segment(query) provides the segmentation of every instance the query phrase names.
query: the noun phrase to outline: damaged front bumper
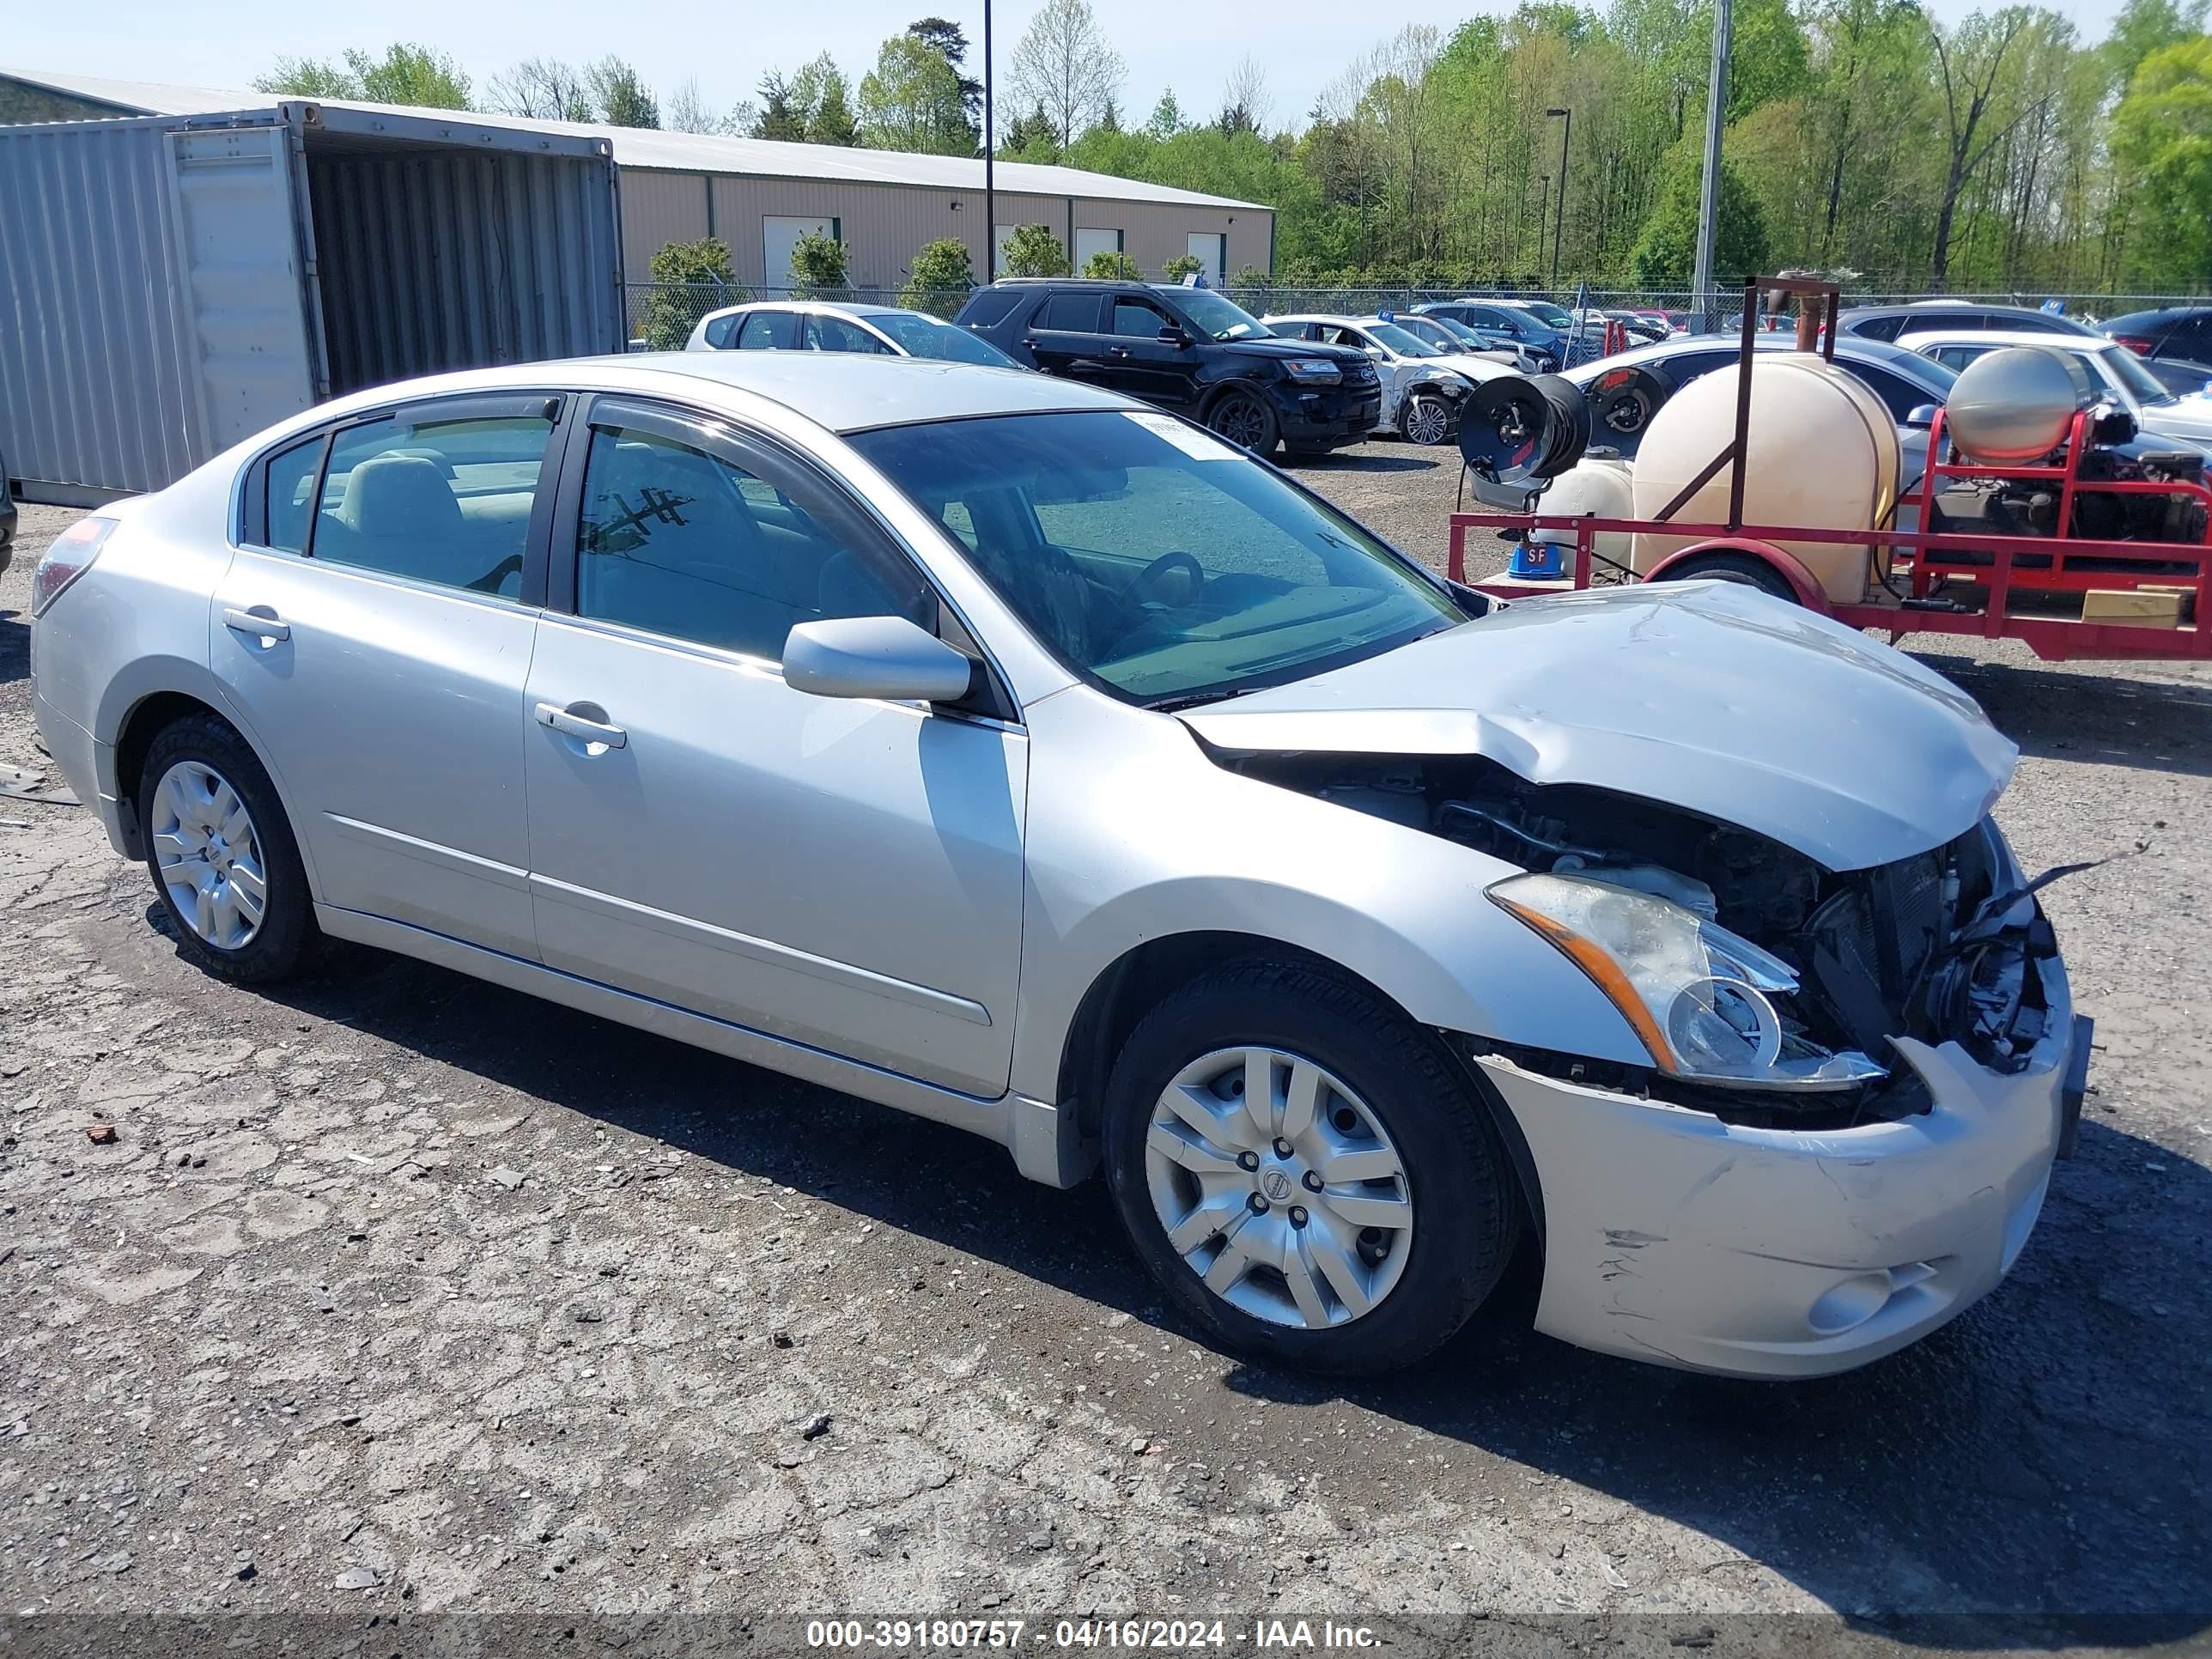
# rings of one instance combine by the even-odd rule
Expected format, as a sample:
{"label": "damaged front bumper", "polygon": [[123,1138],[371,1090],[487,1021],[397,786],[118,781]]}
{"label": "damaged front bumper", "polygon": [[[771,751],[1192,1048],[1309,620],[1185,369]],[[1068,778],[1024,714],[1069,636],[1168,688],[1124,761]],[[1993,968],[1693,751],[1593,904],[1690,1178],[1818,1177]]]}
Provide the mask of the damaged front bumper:
{"label": "damaged front bumper", "polygon": [[1709,1372],[1763,1377],[1810,1376],[1850,1370],[1921,1338],[1991,1291],[2015,1261],[2040,1212],[2051,1165],[2078,1110],[2086,1029],[2077,1031],[2063,965],[2053,957],[2039,963],[2049,1018],[2023,1068],[2002,1074],[1980,1066],[1957,1042],[1894,1042],[1933,1099],[1923,1114],[1816,1133],[1732,1124],[1705,1112],[1544,1075],[1493,1054],[1473,1059],[1504,1100],[1528,1146],[1545,1219],[1545,1268],[1536,1328],[1580,1346]]}

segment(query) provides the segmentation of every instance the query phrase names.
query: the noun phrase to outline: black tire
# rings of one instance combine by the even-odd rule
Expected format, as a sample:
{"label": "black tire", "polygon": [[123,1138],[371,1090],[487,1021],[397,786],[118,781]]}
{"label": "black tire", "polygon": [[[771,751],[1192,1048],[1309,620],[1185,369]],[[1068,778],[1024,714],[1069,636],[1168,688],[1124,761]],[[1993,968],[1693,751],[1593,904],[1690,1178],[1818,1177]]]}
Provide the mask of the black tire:
{"label": "black tire", "polygon": [[1661,580],[1717,580],[1751,586],[1776,598],[1795,604],[1800,603],[1798,594],[1784,575],[1766,561],[1749,553],[1717,552],[1698,555],[1667,569]]}
{"label": "black tire", "polygon": [[[1313,966],[1250,961],[1223,966],[1170,995],[1139,1024],[1122,1049],[1109,1081],[1103,1128],[1109,1187],[1139,1255],[1173,1304],[1227,1349],[1287,1366],[1340,1376],[1398,1370],[1425,1358],[1455,1334],[1488,1297],[1508,1267],[1522,1226],[1522,1207],[1511,1169],[1490,1115],[1432,1036],[1359,985]],[[1394,1285],[1366,1313],[1325,1328],[1295,1327],[1256,1317],[1216,1295],[1172,1245],[1147,1185],[1146,1145],[1157,1099],[1186,1066],[1216,1049],[1247,1044],[1272,1047],[1316,1062],[1358,1097],[1401,1153],[1415,1219],[1405,1263]]]}
{"label": "black tire", "polygon": [[[313,918],[312,895],[292,830],[272,782],[253,750],[232,726],[210,714],[182,717],[161,731],[150,744],[137,783],[137,805],[149,872],[179,951],[211,975],[240,983],[258,984],[281,981],[295,974],[321,936]],[[161,779],[180,762],[194,762],[211,769],[230,785],[246,808],[259,848],[266,891],[263,917],[252,937],[235,949],[201,938],[180,910],[162,879],[155,844],[155,797]]]}
{"label": "black tire", "polygon": [[1279,441],[1279,423],[1275,412],[1262,395],[1234,386],[1221,393],[1209,407],[1204,422],[1214,434],[1264,459],[1273,457]]}

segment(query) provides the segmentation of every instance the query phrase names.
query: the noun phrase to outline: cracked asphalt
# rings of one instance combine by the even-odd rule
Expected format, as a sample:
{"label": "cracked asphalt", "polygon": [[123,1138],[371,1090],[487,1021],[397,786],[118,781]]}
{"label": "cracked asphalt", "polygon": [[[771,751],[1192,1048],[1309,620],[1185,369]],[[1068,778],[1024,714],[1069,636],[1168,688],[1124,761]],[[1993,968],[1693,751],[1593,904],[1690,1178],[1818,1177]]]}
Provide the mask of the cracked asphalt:
{"label": "cracked asphalt", "polygon": [[[2090,1614],[2095,1646],[2199,1645],[2212,1626],[2207,1374],[2212,1141],[2212,674],[2171,666],[2055,665],[1949,647],[1930,659],[1983,701],[2025,753],[2000,815],[2027,866],[2123,854],[2046,895],[2100,1043],[2079,1158],[2059,1169],[2039,1230],[2006,1286],[1925,1343],[1855,1375],[1809,1384],[1731,1383],[1586,1355],[1533,1334],[1525,1273],[1441,1358],[1410,1376],[1346,1389],[1238,1363],[1173,1323],[1121,1242],[1099,1185],[1062,1194],[1024,1183],[1001,1151],[935,1126],[398,958],[341,947],[277,995],[226,987],[191,969],[155,923],[146,873],[115,857],[86,811],[0,797],[0,1601],[6,1612],[765,1612],[1487,1613],[1510,1628],[1565,1613],[1690,1621],[1778,1612],[1912,1648],[1917,1616],[1972,1615],[1960,1646],[2039,1645],[2040,1620]],[[1441,559],[1454,472],[1402,445],[1372,445],[1303,475],[1425,557]],[[33,507],[0,593],[0,763],[41,769],[28,718],[27,580],[40,546],[72,515]]]}

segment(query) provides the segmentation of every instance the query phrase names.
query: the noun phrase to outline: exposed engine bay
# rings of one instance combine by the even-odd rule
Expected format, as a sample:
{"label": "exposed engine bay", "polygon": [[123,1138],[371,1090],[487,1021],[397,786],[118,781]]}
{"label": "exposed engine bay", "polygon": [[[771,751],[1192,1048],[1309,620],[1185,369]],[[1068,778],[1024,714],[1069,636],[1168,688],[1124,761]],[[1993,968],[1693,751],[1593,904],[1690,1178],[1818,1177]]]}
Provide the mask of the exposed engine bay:
{"label": "exposed engine bay", "polygon": [[1888,1041],[1901,1035],[1934,1044],[1956,1040],[1979,1064],[2002,1073],[2023,1068],[2049,1018],[2035,963],[2057,953],[2052,929],[1987,821],[1946,845],[1877,868],[1838,872],[1768,837],[1669,805],[1583,785],[1535,785],[1480,756],[1396,757],[1304,752],[1217,755],[1237,772],[1450,840],[1531,871],[1571,875],[1654,896],[1711,921],[1787,964],[1797,983],[1770,999],[1784,1041],[1807,1054],[1861,1055],[1885,1070],[1845,1089],[1811,1094],[1769,1094],[1693,1084],[1656,1068],[1641,1077],[1596,1062],[1515,1054],[1522,1063],[1680,1101],[1735,1121],[1802,1128],[1838,1127],[1926,1110],[1926,1092]]}
{"label": "exposed engine bay", "polygon": [[[1964,532],[2050,538],[2063,535],[2095,540],[2202,544],[2207,531],[2207,509],[2201,501],[2186,495],[2086,490],[2074,494],[2070,525],[2060,526],[2061,489],[2051,483],[1991,477],[1954,481],[1940,494],[1932,528]],[[2084,481],[2196,485],[2206,483],[2206,454],[2154,436],[2131,436],[2121,441],[2098,441],[2081,456],[2078,476]],[[2034,463],[2049,466],[2062,464],[2063,449]]]}

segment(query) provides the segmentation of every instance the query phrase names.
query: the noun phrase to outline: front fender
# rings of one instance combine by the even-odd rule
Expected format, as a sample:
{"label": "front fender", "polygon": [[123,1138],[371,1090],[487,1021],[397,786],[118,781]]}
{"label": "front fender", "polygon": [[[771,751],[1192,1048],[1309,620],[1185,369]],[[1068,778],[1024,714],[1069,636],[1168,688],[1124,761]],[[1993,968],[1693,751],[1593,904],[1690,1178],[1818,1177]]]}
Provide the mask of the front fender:
{"label": "front fender", "polygon": [[1016,1022],[1013,1088],[1036,1099],[1056,1097],[1063,1053],[1079,1007],[1092,985],[1131,949],[1182,933],[1228,933],[1255,936],[1333,962],[1373,984],[1423,1024],[1629,1064],[1650,1064],[1649,1054],[1614,1006],[1565,957],[1484,896],[1485,888],[1518,868],[1428,833],[1235,774],[1213,763],[1179,720],[1122,705],[1085,686],[1033,705],[1022,980]]}

